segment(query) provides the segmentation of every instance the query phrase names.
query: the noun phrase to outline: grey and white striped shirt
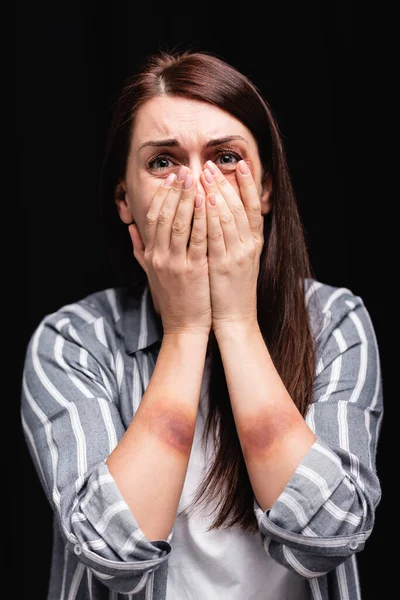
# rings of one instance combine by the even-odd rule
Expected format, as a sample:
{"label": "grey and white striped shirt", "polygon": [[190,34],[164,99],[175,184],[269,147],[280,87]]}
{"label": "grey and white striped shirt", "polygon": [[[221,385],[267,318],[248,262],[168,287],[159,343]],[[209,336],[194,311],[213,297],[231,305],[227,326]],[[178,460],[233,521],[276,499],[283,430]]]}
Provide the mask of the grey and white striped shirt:
{"label": "grey and white striped shirt", "polygon": [[[21,412],[25,438],[34,464],[54,514],[54,536],[48,600],[101,600],[105,599],[160,600],[165,599],[168,571],[168,558],[173,548],[173,530],[167,540],[149,541],[144,535],[111,476],[105,461],[123,435],[135,413],[152,375],[162,338],[162,330],[146,283],[135,299],[120,288],[102,290],[46,316],[34,332],[27,348],[22,387]],[[306,279],[304,289],[311,323],[317,342],[317,360],[313,399],[305,418],[317,438],[272,508],[264,513],[254,498],[254,509],[259,527],[259,536],[267,556],[307,579],[310,600],[357,600],[361,597],[355,553],[362,550],[373,529],[375,514],[381,495],[375,460],[383,410],[382,386],[379,353],[373,325],[362,299],[347,289],[330,286],[312,279]],[[324,326],[318,331],[316,324],[322,321]]]}

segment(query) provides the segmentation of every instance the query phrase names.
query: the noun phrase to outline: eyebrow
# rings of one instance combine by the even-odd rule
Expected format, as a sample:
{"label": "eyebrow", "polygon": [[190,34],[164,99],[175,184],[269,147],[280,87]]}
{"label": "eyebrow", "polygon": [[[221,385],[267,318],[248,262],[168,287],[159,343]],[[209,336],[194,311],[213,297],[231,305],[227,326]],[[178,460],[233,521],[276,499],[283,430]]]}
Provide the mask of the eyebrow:
{"label": "eyebrow", "polygon": [[[143,148],[148,146],[153,147],[180,147],[180,143],[174,137],[169,139],[159,140],[152,140],[145,142],[139,147],[139,151]],[[245,138],[239,135],[233,135],[220,138],[210,139],[205,145],[206,148],[216,146],[236,140],[240,140],[245,142],[247,144],[248,142]]]}

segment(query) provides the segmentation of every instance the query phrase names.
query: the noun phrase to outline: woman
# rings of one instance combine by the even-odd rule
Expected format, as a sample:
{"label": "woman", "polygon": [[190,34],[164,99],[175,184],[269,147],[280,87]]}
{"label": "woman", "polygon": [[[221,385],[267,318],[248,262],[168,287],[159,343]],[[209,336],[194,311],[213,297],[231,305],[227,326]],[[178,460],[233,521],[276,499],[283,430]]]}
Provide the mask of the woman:
{"label": "woman", "polygon": [[103,215],[111,259],[121,278],[121,286],[95,293],[46,316],[35,331],[27,349],[22,396],[22,416],[27,445],[54,513],[54,540],[48,599],[121,598],[184,600],[245,599],[264,600],[361,598],[355,557],[371,534],[381,493],[375,461],[383,408],[379,355],[373,327],[362,299],[347,289],[330,286],[313,278],[279,132],[271,111],[254,85],[234,68],[209,53],[185,52],[152,56],[141,72],[127,82],[114,109],[101,186]]}

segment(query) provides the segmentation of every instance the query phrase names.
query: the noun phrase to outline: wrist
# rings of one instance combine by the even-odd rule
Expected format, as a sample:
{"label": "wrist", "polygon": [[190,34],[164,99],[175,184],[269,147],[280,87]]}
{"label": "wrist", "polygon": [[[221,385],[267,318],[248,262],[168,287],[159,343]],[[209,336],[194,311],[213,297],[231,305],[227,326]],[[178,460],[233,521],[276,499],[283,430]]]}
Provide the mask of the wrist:
{"label": "wrist", "polygon": [[193,328],[189,329],[185,328],[177,328],[172,330],[164,331],[162,342],[168,342],[172,343],[179,342],[198,343],[207,345],[209,338],[210,334],[210,330],[199,329]]}
{"label": "wrist", "polygon": [[226,322],[221,322],[213,325],[213,331],[218,342],[225,340],[233,341],[234,340],[246,338],[252,335],[259,335],[261,332],[257,319],[250,319],[246,320]]}

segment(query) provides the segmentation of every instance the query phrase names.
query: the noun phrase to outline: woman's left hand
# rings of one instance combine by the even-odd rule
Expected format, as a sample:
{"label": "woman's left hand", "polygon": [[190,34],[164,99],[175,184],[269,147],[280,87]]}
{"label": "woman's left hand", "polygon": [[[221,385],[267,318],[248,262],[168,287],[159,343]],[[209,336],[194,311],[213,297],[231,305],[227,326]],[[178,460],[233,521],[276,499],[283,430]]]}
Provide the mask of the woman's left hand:
{"label": "woman's left hand", "polygon": [[[241,160],[236,169],[236,175],[240,196],[215,164],[209,160],[200,178],[207,195],[206,200],[209,272],[213,329],[215,333],[220,329],[239,324],[243,324],[258,327],[257,314],[257,282],[259,270],[260,257],[264,242],[263,229],[263,216],[261,212],[261,205],[256,184],[245,162]],[[240,171],[241,162],[246,166],[248,173],[244,174]],[[209,203],[214,197],[216,205]]]}

